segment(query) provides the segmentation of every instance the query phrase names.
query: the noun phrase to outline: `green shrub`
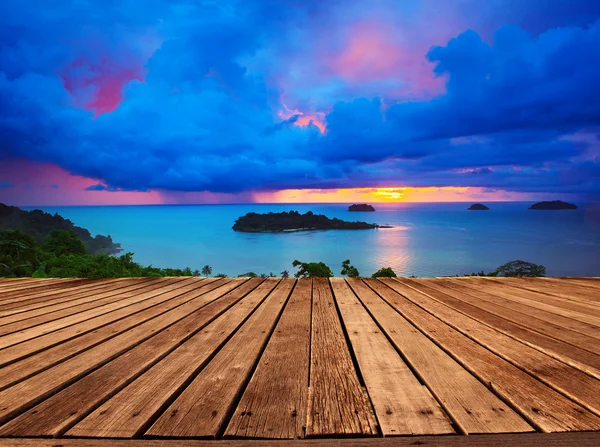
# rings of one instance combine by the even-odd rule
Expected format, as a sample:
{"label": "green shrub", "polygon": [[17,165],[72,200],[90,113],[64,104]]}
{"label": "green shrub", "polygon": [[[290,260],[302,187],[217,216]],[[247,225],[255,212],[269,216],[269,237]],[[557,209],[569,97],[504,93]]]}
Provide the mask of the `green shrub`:
{"label": "green shrub", "polygon": [[295,275],[296,278],[303,278],[326,277],[332,277],[334,276],[331,270],[325,263],[321,262],[317,262],[305,263],[295,260],[292,265],[299,268],[298,272]]}
{"label": "green shrub", "polygon": [[396,273],[390,268],[392,267],[389,267],[385,268],[380,268],[378,271],[371,275],[372,278],[385,277],[397,277]]}

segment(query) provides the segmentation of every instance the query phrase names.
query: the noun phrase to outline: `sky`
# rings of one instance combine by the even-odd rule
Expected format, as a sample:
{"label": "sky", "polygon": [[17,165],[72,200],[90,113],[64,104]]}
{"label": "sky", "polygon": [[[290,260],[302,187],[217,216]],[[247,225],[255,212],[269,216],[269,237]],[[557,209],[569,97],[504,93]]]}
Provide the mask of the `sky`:
{"label": "sky", "polygon": [[405,201],[474,201],[564,199],[591,201],[600,198],[600,3],[596,0],[309,0],[294,2],[271,0],[5,0],[0,3],[0,202],[16,205],[76,205],[190,203]]}

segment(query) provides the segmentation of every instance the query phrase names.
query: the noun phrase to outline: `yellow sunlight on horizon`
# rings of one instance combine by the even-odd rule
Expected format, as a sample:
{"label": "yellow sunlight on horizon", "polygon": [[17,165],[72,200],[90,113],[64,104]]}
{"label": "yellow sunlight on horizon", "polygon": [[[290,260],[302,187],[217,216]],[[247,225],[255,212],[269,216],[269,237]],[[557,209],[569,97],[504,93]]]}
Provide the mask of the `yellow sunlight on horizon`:
{"label": "yellow sunlight on horizon", "polygon": [[380,187],[376,188],[319,189],[293,189],[268,192],[255,192],[252,197],[256,203],[327,203],[364,202],[380,203],[387,202],[459,202],[527,200],[527,194],[502,191],[486,191],[482,188],[474,187]]}

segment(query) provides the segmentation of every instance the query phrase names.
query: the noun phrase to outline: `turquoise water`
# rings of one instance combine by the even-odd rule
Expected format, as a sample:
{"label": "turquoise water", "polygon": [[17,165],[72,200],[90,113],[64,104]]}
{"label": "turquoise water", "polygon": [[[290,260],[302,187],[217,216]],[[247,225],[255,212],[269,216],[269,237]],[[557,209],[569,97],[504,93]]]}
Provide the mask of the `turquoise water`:
{"label": "turquoise water", "polygon": [[[284,268],[293,273],[292,260],[325,261],[338,276],[342,260],[349,258],[363,276],[369,275],[380,267],[389,266],[399,275],[415,275],[420,277],[460,274],[483,270],[491,270],[508,261],[518,259],[546,265],[548,275],[600,275],[600,214],[597,208],[585,206],[575,211],[539,211],[527,210],[529,203],[490,203],[491,211],[467,211],[468,203],[414,204],[375,204],[377,211],[373,213],[349,213],[346,204],[273,204],[166,206],[63,207],[42,207],[45,211],[58,213],[96,234],[109,234],[127,250],[134,252],[137,262],[162,267],[189,267],[201,269],[204,264],[212,265],[213,273],[224,273],[231,276],[250,271],[279,274]],[[276,234],[254,234],[234,232],[231,227],[238,217],[249,212],[287,211],[292,209],[304,212],[309,210],[345,220],[360,220],[395,226],[390,229],[350,231],[323,231]]]}

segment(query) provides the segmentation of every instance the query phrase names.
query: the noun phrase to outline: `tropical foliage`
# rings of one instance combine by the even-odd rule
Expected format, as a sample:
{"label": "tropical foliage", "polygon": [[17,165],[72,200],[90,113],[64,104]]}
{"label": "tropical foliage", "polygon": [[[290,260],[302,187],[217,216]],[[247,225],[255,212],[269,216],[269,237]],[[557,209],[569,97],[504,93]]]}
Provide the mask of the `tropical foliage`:
{"label": "tropical foliage", "polygon": [[306,263],[296,260],[292,262],[293,267],[299,268],[295,275],[296,278],[303,278],[326,277],[332,277],[334,276],[331,270],[325,263],[321,262],[314,262]]}

